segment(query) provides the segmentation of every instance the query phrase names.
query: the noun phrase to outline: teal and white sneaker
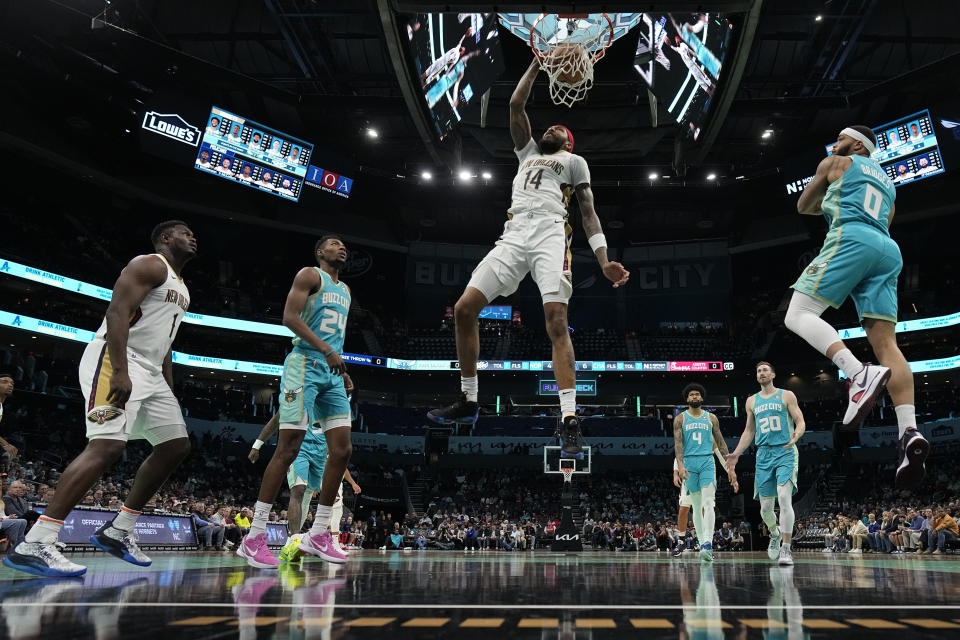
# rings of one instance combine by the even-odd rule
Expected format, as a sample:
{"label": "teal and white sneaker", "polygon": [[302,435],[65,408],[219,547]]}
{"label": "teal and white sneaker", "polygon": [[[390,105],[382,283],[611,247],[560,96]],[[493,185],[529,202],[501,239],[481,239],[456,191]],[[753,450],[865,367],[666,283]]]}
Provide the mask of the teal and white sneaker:
{"label": "teal and white sneaker", "polygon": [[789,544],[784,543],[781,547],[780,546],[778,564],[781,566],[792,566],[794,563],[792,556],[792,552]]}
{"label": "teal and white sneaker", "polygon": [[779,560],[782,538],[782,534],[778,528],[775,535],[771,532],[768,548],[768,558],[773,561]]}
{"label": "teal and white sneaker", "polygon": [[715,560],[714,559],[712,548],[712,543],[708,542],[705,542],[700,545],[700,555],[701,561],[711,563]]}

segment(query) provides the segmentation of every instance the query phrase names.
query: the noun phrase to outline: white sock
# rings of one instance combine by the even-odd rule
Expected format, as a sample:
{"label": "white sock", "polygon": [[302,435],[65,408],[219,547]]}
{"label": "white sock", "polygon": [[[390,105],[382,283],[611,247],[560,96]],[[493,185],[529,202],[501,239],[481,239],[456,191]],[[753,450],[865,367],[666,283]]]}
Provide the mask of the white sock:
{"label": "white sock", "polygon": [[332,505],[318,505],[312,526],[310,530],[310,534],[316,536],[322,535],[327,529],[329,524]]}
{"label": "white sock", "polygon": [[852,353],[847,347],[839,351],[833,356],[832,360],[836,366],[842,370],[848,379],[852,379],[863,370],[864,366]]}
{"label": "white sock", "polygon": [[31,543],[52,544],[56,542],[60,531],[65,522],[41,515],[30,530],[25,537],[25,542]]}
{"label": "white sock", "polygon": [[576,388],[571,388],[569,389],[562,389],[558,391],[562,418],[576,415]]}
{"label": "white sock", "polygon": [[126,531],[132,531],[137,520],[141,513],[142,512],[130,509],[123,505],[121,505],[118,515],[113,519],[112,526],[115,528]]}
{"label": "white sock", "polygon": [[908,405],[904,404],[895,407],[900,437],[902,437],[908,428],[916,428],[916,412],[915,405]]}
{"label": "white sock", "polygon": [[254,509],[254,513],[250,529],[248,534],[251,539],[262,533],[265,533],[266,522],[273,504],[256,501]]}
{"label": "white sock", "polygon": [[461,391],[466,394],[467,401],[473,402],[477,402],[478,394],[478,376],[470,377],[461,377]]}

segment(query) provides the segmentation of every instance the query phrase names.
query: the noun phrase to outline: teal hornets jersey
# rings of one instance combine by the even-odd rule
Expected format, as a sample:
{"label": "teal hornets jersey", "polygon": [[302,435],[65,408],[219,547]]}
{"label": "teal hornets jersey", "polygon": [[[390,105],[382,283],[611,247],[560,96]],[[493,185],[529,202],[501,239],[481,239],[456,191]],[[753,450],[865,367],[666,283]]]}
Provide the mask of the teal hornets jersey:
{"label": "teal hornets jersey", "polygon": [[[300,317],[312,331],[338,353],[342,353],[351,298],[349,287],[343,282],[334,282],[328,274],[318,267],[314,267],[320,275],[321,285],[317,292],[309,296]],[[293,344],[298,350],[308,352],[317,352],[312,346],[298,337],[294,337]]]}
{"label": "teal hornets jersey", "polygon": [[756,424],[755,443],[759,446],[770,446],[785,445],[791,440],[794,429],[794,424],[783,400],[783,390],[779,389],[772,397],[764,398],[758,393],[754,396],[754,404],[752,409]]}
{"label": "teal hornets jersey", "polygon": [[875,160],[858,155],[853,155],[851,164],[838,180],[829,185],[822,202],[822,211],[831,229],[835,229],[849,222],[858,222],[870,225],[889,236],[888,226],[890,214],[896,195],[894,184]]}
{"label": "teal hornets jersey", "polygon": [[705,410],[700,417],[693,417],[686,410],[683,414],[683,446],[684,456],[703,455],[713,455],[714,441],[713,443],[712,424],[708,414]]}

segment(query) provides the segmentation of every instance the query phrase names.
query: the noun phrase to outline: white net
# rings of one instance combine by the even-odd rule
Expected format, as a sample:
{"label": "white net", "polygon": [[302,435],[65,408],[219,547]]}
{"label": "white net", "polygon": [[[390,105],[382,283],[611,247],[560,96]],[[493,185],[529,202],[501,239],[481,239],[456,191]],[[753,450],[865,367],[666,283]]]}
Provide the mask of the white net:
{"label": "white net", "polygon": [[572,477],[574,470],[572,467],[560,469],[563,474],[564,483],[568,483],[572,481]]}
{"label": "white net", "polygon": [[600,20],[591,17],[575,18],[565,18],[547,15],[541,17],[550,27],[545,32],[552,34],[548,39],[539,29],[531,29],[530,44],[540,61],[541,69],[545,71],[549,80],[550,97],[554,104],[570,107],[585,97],[593,84],[595,62],[602,56],[612,37],[612,26],[604,13]]}

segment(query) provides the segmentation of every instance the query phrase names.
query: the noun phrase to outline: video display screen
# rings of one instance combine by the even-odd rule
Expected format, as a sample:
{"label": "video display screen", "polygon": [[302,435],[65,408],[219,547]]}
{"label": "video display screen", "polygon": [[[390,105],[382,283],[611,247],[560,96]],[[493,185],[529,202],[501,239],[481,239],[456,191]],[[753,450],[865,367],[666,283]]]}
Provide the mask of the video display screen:
{"label": "video display screen", "polygon": [[495,13],[430,13],[415,15],[407,24],[407,32],[412,59],[420,87],[441,139],[448,135],[462,118],[463,110],[472,104],[479,103],[480,96],[489,89],[505,68],[497,29],[498,19]]}
{"label": "video display screen", "polygon": [[683,134],[687,139],[698,140],[713,98],[716,93],[724,61],[731,44],[732,24],[719,14],[701,12],[685,13],[644,14],[639,26],[640,34],[633,67],[681,128]]}
{"label": "video display screen", "polygon": [[[924,110],[883,125],[872,128],[877,140],[877,150],[870,156],[877,161],[897,187],[898,186],[945,172],[945,168],[942,159],[932,120],[928,110]],[[835,142],[825,145],[828,155],[832,154]]]}
{"label": "video display screen", "polygon": [[217,107],[213,107],[208,118],[195,162],[195,168],[244,185],[294,201],[298,201],[313,149],[309,143],[256,122]]}

